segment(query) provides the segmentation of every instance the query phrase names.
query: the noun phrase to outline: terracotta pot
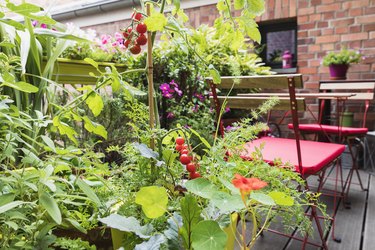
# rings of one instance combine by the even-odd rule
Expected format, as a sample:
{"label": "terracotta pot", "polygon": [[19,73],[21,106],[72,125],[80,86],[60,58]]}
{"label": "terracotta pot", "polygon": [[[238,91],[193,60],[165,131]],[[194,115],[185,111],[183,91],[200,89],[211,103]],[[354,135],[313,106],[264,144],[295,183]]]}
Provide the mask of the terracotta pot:
{"label": "terracotta pot", "polygon": [[349,65],[347,64],[331,64],[330,66],[329,64],[330,78],[332,80],[345,80],[346,78],[346,74],[349,67]]}

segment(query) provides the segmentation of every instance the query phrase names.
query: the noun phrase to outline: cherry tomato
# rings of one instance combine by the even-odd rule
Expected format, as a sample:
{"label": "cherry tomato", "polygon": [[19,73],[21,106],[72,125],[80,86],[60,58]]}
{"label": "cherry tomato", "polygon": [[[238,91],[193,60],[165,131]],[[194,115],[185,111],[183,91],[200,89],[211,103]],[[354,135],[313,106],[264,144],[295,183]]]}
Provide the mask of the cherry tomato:
{"label": "cherry tomato", "polygon": [[123,36],[126,38],[130,38],[131,36],[132,31],[132,27],[129,27],[124,33],[123,31]]}
{"label": "cherry tomato", "polygon": [[136,28],[137,32],[142,34],[147,32],[147,28],[146,24],[142,23],[139,23]]}
{"label": "cherry tomato", "polygon": [[130,48],[130,52],[133,54],[135,54],[135,55],[140,53],[141,51],[141,47],[140,46],[136,44],[135,46],[134,44],[134,46]]}
{"label": "cherry tomato", "polygon": [[192,173],[196,171],[196,165],[194,163],[190,162],[191,163],[187,164],[186,169],[188,172]]}
{"label": "cherry tomato", "polygon": [[189,150],[187,149],[182,149],[180,152],[180,154],[187,154],[188,155],[189,154]]}
{"label": "cherry tomato", "polygon": [[143,16],[142,17],[142,13],[138,12],[135,11],[134,13],[133,11],[132,18],[134,20],[140,21],[141,20]]}
{"label": "cherry tomato", "polygon": [[128,48],[131,41],[132,40],[126,40],[124,44],[125,47]]}
{"label": "cherry tomato", "polygon": [[137,44],[140,45],[145,45],[147,43],[147,39],[145,35],[143,34],[141,34],[136,40]]}
{"label": "cherry tomato", "polygon": [[176,150],[180,152],[183,148],[183,145],[179,145],[177,144],[175,148]]}
{"label": "cherry tomato", "polygon": [[188,155],[186,154],[181,154],[180,158],[180,162],[185,165],[189,164],[191,160],[190,159]]}
{"label": "cherry tomato", "polygon": [[190,179],[195,179],[201,177],[200,173],[196,172],[190,172],[189,177],[190,175]]}
{"label": "cherry tomato", "polygon": [[175,140],[176,144],[181,145],[183,145],[185,141],[183,137],[177,137]]}

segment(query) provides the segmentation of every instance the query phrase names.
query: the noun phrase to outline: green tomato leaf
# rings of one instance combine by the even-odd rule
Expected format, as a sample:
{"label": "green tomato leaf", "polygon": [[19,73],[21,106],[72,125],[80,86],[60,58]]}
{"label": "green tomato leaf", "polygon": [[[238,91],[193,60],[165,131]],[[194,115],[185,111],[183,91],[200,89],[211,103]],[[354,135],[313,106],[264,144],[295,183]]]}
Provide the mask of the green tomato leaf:
{"label": "green tomato leaf", "polygon": [[151,186],[147,187],[143,187],[136,193],[136,197],[135,202],[143,207],[142,208],[142,209],[145,214],[148,218],[157,218],[163,215],[165,212],[167,208],[168,200],[168,196],[165,188],[163,187]]}
{"label": "green tomato leaf", "polygon": [[165,26],[167,25],[167,18],[162,14],[158,12],[153,12],[150,16],[145,19],[144,22],[147,26],[147,29],[152,32],[159,31],[163,31]]}
{"label": "green tomato leaf", "polygon": [[57,203],[48,193],[44,192],[40,195],[39,200],[40,205],[47,211],[47,212],[51,217],[57,224],[61,224],[62,220],[61,212],[57,204]]}
{"label": "green tomato leaf", "polygon": [[271,206],[276,205],[275,201],[269,196],[263,193],[259,192],[253,192],[250,194],[250,198],[262,204]]}
{"label": "green tomato leaf", "polygon": [[101,125],[97,123],[93,122],[88,118],[90,117],[85,116],[83,117],[84,123],[84,128],[89,132],[91,132],[97,135],[101,136],[106,139],[107,139],[107,132],[105,128]]}
{"label": "green tomato leaf", "polygon": [[277,205],[286,206],[292,206],[294,203],[294,198],[288,195],[283,192],[271,191],[273,192],[268,193],[268,197],[269,196],[274,200]]}
{"label": "green tomato leaf", "polygon": [[103,109],[104,108],[104,104],[101,96],[93,91],[91,92],[89,92],[88,95],[89,95],[86,100],[86,103],[94,115],[95,117],[99,115]]}
{"label": "green tomato leaf", "polygon": [[205,220],[198,223],[194,228],[192,234],[192,245],[194,250],[216,250],[225,249],[228,237],[226,233],[221,229],[219,225],[216,221],[209,220]]}
{"label": "green tomato leaf", "polygon": [[219,191],[217,189],[209,180],[202,178],[198,178],[196,179],[187,181],[186,183],[186,187],[188,191],[192,193],[201,197],[210,199],[214,194],[214,193]]}
{"label": "green tomato leaf", "polygon": [[58,128],[61,135],[67,135],[70,140],[72,141],[76,144],[78,144],[78,142],[76,138],[75,137],[77,134],[74,129],[69,126],[65,123],[61,122],[59,116],[55,116],[53,119],[53,125]]}

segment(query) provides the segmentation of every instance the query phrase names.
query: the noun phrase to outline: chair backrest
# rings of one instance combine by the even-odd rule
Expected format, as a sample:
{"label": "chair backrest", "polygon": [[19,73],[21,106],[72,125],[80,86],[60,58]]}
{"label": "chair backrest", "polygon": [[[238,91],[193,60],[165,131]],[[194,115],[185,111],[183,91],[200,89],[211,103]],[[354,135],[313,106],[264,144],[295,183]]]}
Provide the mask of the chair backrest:
{"label": "chair backrest", "polygon": [[[320,81],[319,88],[321,92],[349,92],[355,94],[354,96],[348,98],[348,100],[359,101],[364,101],[364,106],[362,123],[362,127],[365,127],[366,123],[368,110],[371,102],[374,98],[375,80],[349,80],[343,81],[335,80],[333,81]],[[321,116],[325,113],[323,111],[325,107],[325,101],[323,100],[320,107],[320,114],[319,121],[321,122],[323,117]]]}
{"label": "chair backrest", "polygon": [[[290,110],[292,117],[296,142],[299,166],[302,166],[302,163],[300,147],[300,137],[298,119],[298,111],[307,109],[303,97],[296,98],[296,88],[303,88],[302,74],[292,74],[288,75],[277,75],[255,76],[247,76],[229,77],[227,76],[221,77],[221,84],[214,84],[213,79],[209,78],[205,79],[210,86],[212,93],[211,100],[213,101],[216,111],[217,122],[218,122],[221,135],[224,136],[224,127],[222,122],[220,119],[221,105],[225,99],[227,107],[241,109],[254,109],[263,103],[272,96],[279,96],[279,104],[273,108],[275,109],[284,110]],[[259,90],[259,91],[272,90],[272,93],[264,94],[255,93],[246,95],[245,94],[230,96],[219,95],[218,90],[243,90],[250,92],[255,89]],[[279,88],[280,92],[275,91]]]}

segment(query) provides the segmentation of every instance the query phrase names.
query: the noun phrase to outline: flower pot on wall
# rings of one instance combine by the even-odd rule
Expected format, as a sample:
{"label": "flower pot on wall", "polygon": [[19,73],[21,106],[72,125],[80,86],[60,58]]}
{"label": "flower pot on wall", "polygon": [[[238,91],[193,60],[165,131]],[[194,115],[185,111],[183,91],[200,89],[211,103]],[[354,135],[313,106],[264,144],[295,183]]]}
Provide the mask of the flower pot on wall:
{"label": "flower pot on wall", "polygon": [[347,64],[330,64],[329,67],[330,75],[330,79],[333,80],[345,80],[346,78],[346,74],[349,67],[349,65]]}
{"label": "flower pot on wall", "polygon": [[[96,77],[90,76],[90,72],[94,73],[94,75],[99,76],[99,72],[90,64],[82,60],[75,60],[60,58],[56,61],[53,73],[53,80],[59,83],[66,84],[70,84],[74,85],[75,84],[92,85],[96,84]],[[118,72],[124,72],[127,68],[126,64],[119,64],[104,62],[100,62],[98,63],[100,71],[105,71],[106,66],[107,67],[111,68],[111,65],[115,66]],[[45,65],[45,61],[42,65],[43,69]]]}

